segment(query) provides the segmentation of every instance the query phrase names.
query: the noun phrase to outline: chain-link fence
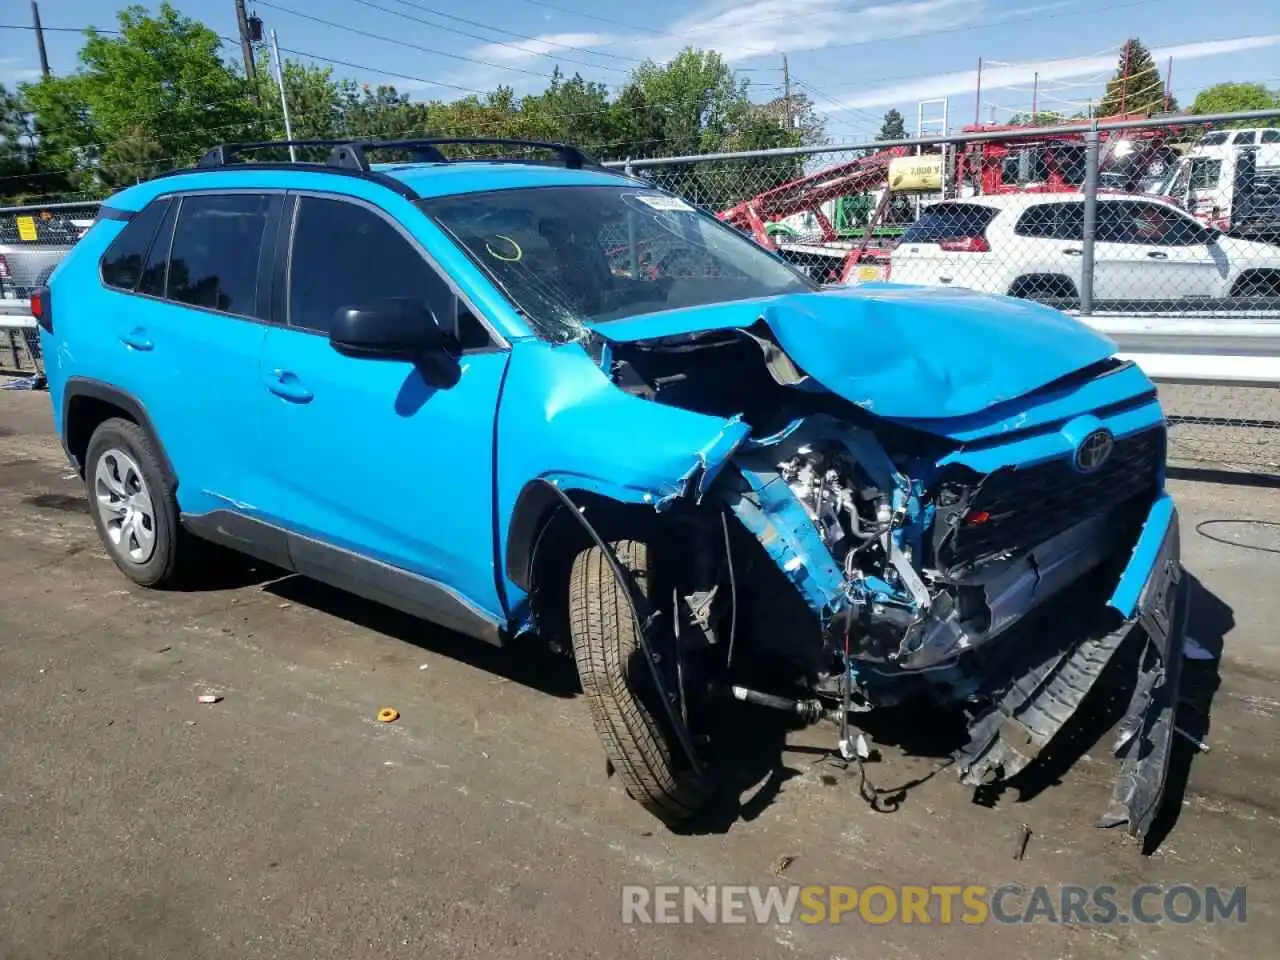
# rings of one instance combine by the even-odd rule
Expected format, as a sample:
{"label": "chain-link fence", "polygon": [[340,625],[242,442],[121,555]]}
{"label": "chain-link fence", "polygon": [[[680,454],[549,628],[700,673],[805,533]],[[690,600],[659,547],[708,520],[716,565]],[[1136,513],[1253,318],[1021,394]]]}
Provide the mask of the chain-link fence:
{"label": "chain-link fence", "polygon": [[[972,127],[957,135],[881,143],[630,161],[624,169],[713,213],[824,283],[891,282],[962,288],[1032,299],[1087,317],[1105,329],[1107,318],[1185,319],[1274,321],[1280,334],[1280,110],[1228,116],[1094,122],[1048,128]],[[1171,418],[1172,456],[1176,459],[1280,474],[1280,383],[1261,388],[1219,384],[1164,387]],[[1190,363],[1192,379],[1210,380],[1207,360],[1198,373]]]}
{"label": "chain-link fence", "polygon": [[[883,281],[963,288],[1033,299],[1085,316],[1105,329],[1106,319],[1254,321],[1280,333],[1280,110],[1210,117],[1124,120],[1038,128],[974,127],[946,137],[687,157],[640,159],[618,165],[720,217],[825,284]],[[1171,419],[1174,458],[1280,473],[1280,389],[1218,385],[1164,388]],[[92,223],[98,205],[78,202],[0,209],[0,314],[20,305]],[[0,315],[0,368],[31,369],[35,337],[6,325]],[[1191,380],[1210,381],[1205,369],[1192,370]]]}

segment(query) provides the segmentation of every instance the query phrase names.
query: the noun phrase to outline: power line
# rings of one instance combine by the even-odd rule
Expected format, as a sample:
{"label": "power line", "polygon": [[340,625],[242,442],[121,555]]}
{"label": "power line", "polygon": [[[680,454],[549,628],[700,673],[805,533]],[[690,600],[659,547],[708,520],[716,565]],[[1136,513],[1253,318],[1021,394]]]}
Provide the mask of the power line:
{"label": "power line", "polygon": [[514,66],[495,63],[448,52],[366,31],[310,14],[280,6],[265,0],[255,0],[257,5],[273,9],[349,33],[353,33],[383,42],[399,45],[446,58],[499,70],[509,71],[545,79],[552,79],[551,75]]}
{"label": "power line", "polygon": [[[551,47],[579,52],[594,56],[605,57],[639,63],[644,61],[613,52],[603,53],[589,49],[516,32],[454,15],[408,0],[391,0],[393,2],[446,19],[502,34],[536,42]],[[469,36],[475,35],[449,29],[400,12],[387,9],[367,0],[350,0],[354,2],[417,22]],[[518,45],[512,45],[514,49],[526,51]],[[491,42],[485,38],[475,37]]]}

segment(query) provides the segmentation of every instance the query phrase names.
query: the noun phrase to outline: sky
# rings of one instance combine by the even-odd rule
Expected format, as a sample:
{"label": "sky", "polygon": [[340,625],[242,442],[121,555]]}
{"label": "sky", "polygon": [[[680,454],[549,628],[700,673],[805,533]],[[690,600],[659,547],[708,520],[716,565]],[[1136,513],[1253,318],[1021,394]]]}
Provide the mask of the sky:
{"label": "sky", "polygon": [[[1223,81],[1253,81],[1280,89],[1280,4],[1272,0],[975,0],[647,0],[642,4],[555,0],[247,0],[292,59],[339,59],[334,72],[366,83],[390,83],[417,99],[448,99],[506,84],[520,93],[540,91],[555,67],[618,88],[643,59],[665,60],[688,45],[717,50],[751,83],[751,98],[762,102],[783,92],[782,54],[787,56],[793,89],[809,95],[834,142],[871,138],[889,107],[902,112],[912,133],[923,111],[925,133],[939,131],[945,97],[948,125],[953,130],[973,121],[1005,120],[1030,107],[1038,73],[1038,107],[1075,113],[1100,96],[1126,37],[1137,37],[1153,51],[1162,75],[1173,57],[1172,92],[1187,107],[1202,88]],[[114,27],[113,0],[39,0],[44,27]],[[0,82],[9,87],[39,75],[32,31],[0,28]],[[174,0],[175,7],[227,37],[235,37],[234,0]],[[49,30],[46,41],[53,71],[74,71],[80,35]],[[0,26],[30,24],[26,0],[5,0],[0,5]],[[981,97],[975,97],[978,59],[983,61]],[[239,50],[230,42],[223,53],[235,57]]]}

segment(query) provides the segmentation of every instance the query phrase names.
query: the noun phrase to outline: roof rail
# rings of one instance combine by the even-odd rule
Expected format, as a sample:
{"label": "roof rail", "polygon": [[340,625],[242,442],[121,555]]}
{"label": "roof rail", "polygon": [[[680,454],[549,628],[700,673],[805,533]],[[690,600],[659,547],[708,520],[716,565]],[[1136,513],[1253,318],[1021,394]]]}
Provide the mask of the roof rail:
{"label": "roof rail", "polygon": [[491,145],[541,149],[555,153],[564,166],[570,169],[580,169],[585,166],[598,166],[596,160],[577,148],[563,143],[502,138],[461,137],[457,138],[434,138],[376,141],[351,141],[334,147],[328,159],[328,165],[353,169],[367,172],[371,169],[366,153],[371,150],[397,149],[410,151],[414,162],[452,162],[438,147],[446,145]]}
{"label": "roof rail", "polygon": [[197,168],[221,167],[231,163],[242,153],[275,148],[302,147],[324,147],[335,148],[351,141],[338,139],[313,139],[311,140],[289,140],[224,144],[214,147],[204,154],[196,164]]}

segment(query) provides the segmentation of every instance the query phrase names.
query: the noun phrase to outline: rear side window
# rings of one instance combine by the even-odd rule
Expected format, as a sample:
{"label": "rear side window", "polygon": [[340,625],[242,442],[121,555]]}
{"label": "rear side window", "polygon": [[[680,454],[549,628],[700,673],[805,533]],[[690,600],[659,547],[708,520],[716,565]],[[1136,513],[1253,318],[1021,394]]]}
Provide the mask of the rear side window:
{"label": "rear side window", "polygon": [[1250,145],[1256,143],[1256,131],[1246,131],[1236,135],[1233,142],[1237,145]]}
{"label": "rear side window", "polygon": [[1264,144],[1280,143],[1280,130],[1269,129],[1262,132],[1261,141]]}
{"label": "rear side window", "polygon": [[935,243],[941,240],[982,235],[998,212],[996,208],[972,204],[959,203],[933,206],[924,211],[919,219],[904,231],[901,243]]}
{"label": "rear side window", "polygon": [[1023,212],[1015,227],[1015,233],[1020,236],[1049,239],[1072,240],[1079,241],[1083,239],[1083,203],[1047,203],[1032,206]]}
{"label": "rear side window", "polygon": [[158,297],[164,296],[168,262],[174,230],[174,225],[179,203],[170,203],[151,246],[141,278],[136,289],[137,293]]}
{"label": "rear side window", "polygon": [[1220,131],[1207,134],[1203,136],[1200,142],[1203,145],[1218,145],[1225,144],[1229,135],[1226,131]]}
{"label": "rear side window", "polygon": [[168,267],[167,298],[182,303],[245,316],[256,316],[259,260],[273,197],[264,195],[197,195],[183,198],[177,218]]}
{"label": "rear side window", "polygon": [[299,198],[289,270],[289,324],[298,327],[327,333],[337,309],[371,303],[387,298],[414,298],[432,309],[441,325],[453,325],[455,317],[443,315],[453,302],[452,291],[422,255],[396,228],[370,209],[354,203],[306,196]]}
{"label": "rear side window", "polygon": [[108,286],[132,292],[139,282],[149,250],[158,227],[171,205],[170,199],[155,200],[133,217],[107,248],[101,262],[101,277]]}

